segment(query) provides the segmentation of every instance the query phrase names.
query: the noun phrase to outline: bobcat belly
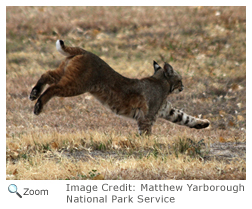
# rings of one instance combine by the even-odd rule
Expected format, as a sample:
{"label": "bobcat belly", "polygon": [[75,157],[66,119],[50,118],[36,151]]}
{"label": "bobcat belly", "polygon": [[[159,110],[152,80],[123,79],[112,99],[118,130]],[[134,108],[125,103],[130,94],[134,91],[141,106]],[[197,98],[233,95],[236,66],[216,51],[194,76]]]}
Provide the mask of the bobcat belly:
{"label": "bobcat belly", "polygon": [[148,108],[146,101],[142,95],[132,94],[129,95],[127,94],[119,96],[113,93],[112,94],[109,90],[105,92],[107,93],[97,93],[99,92],[93,93],[95,97],[101,104],[114,113],[125,117],[137,120],[144,117],[147,114]]}

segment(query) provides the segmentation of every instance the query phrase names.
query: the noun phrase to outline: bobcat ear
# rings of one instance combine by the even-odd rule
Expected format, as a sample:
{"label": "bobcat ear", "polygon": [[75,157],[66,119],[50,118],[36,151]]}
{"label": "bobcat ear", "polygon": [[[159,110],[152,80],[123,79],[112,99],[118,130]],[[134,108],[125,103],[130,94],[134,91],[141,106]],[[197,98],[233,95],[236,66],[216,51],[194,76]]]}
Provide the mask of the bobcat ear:
{"label": "bobcat ear", "polygon": [[157,62],[153,60],[153,65],[155,73],[160,69],[162,68],[157,64]]}
{"label": "bobcat ear", "polygon": [[174,75],[174,71],[172,67],[172,66],[167,63],[165,63],[164,67],[164,71],[166,76],[169,77]]}

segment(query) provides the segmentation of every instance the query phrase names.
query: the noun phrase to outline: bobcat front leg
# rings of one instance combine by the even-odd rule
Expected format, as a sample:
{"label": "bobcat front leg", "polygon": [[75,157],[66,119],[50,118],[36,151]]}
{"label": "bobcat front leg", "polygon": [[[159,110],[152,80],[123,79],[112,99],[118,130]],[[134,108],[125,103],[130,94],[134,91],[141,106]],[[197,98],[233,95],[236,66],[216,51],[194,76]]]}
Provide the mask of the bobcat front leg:
{"label": "bobcat front leg", "polygon": [[172,108],[172,104],[168,101],[166,101],[163,105],[159,112],[159,117],[167,120],[177,124],[187,126],[191,128],[202,129],[207,127],[210,125],[210,121],[206,119],[204,119],[196,118],[185,113],[184,112],[173,107]]}
{"label": "bobcat front leg", "polygon": [[147,119],[143,119],[143,120],[138,121],[138,125],[139,133],[141,136],[142,134],[151,135],[151,131],[153,123],[152,121],[151,123],[151,121]]}
{"label": "bobcat front leg", "polygon": [[141,118],[137,120],[139,132],[140,135],[144,134],[149,135],[151,135],[152,129],[152,127],[154,123],[156,120],[155,118],[146,116],[143,118]]}

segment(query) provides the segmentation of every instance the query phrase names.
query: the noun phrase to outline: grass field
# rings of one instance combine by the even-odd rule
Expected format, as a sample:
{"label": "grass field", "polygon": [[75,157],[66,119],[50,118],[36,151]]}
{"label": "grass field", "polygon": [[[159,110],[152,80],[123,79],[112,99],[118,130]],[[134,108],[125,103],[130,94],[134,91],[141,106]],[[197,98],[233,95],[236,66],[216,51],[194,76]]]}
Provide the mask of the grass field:
{"label": "grass field", "polygon": [[[6,14],[7,21],[6,38],[6,179],[246,179],[246,7],[240,7],[7,7]],[[33,107],[35,103],[28,100],[28,95],[40,76],[47,70],[56,68],[64,57],[56,51],[55,43],[58,38],[64,40],[66,45],[79,46],[100,56],[114,69],[125,76],[133,78],[141,78],[153,74],[153,59],[162,65],[166,60],[183,76],[184,91],[178,94],[170,95],[170,100],[174,107],[183,109],[186,113],[211,120],[211,128],[202,130],[189,129],[160,119],[154,124],[152,136],[138,136],[136,122],[116,116],[105,108],[89,94],[68,98],[53,98],[44,108],[43,112],[38,116],[33,115]]]}

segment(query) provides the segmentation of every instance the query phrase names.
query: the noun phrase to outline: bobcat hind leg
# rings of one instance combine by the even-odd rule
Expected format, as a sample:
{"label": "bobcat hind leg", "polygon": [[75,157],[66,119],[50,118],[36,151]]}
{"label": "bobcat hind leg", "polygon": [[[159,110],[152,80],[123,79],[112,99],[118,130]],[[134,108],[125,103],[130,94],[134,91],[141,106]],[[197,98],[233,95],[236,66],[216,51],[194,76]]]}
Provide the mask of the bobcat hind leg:
{"label": "bobcat hind leg", "polygon": [[47,88],[43,94],[39,97],[34,107],[34,114],[38,115],[40,114],[42,110],[44,105],[53,97],[55,96],[62,97],[67,97],[76,96],[86,92],[82,87],[77,85],[76,83],[71,81],[66,78],[62,78],[57,84],[53,84]]}
{"label": "bobcat hind leg", "polygon": [[60,80],[63,74],[63,71],[61,69],[57,69],[53,71],[48,71],[42,75],[36,84],[33,88],[30,94],[29,98],[31,101],[35,100],[39,97],[43,90],[46,84],[52,85],[50,84],[56,83]]}
{"label": "bobcat hind leg", "polygon": [[[51,85],[51,86],[47,88],[47,89],[39,98],[36,103],[34,107],[34,113],[35,115],[39,115],[40,114],[42,110],[44,105],[55,95],[60,91],[60,88],[56,88],[58,87],[55,85]],[[34,89],[36,87],[35,85]]]}

